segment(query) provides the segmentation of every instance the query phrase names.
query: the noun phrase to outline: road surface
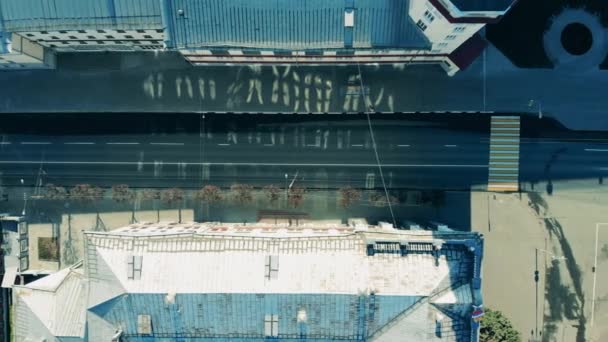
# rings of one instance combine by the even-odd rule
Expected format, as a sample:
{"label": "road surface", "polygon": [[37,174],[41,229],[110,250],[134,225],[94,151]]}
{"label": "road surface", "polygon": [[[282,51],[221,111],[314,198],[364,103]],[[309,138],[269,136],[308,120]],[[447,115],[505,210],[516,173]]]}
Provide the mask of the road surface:
{"label": "road surface", "polygon": [[[266,115],[264,119],[205,114],[186,122],[186,126],[170,132],[148,128],[132,128],[135,133],[63,134],[3,134],[0,143],[0,168],[5,186],[20,185],[21,178],[29,185],[52,183],[66,185],[89,183],[105,186],[124,183],[134,187],[173,187],[196,188],[206,184],[227,186],[240,181],[260,186],[271,184],[282,186],[287,182],[309,187],[334,188],[349,185],[362,188],[382,188],[382,180],[365,115],[353,120],[330,119],[326,117],[318,120],[285,118],[279,115]],[[489,140],[489,118],[484,116],[458,120],[409,120],[401,118],[372,119],[372,126],[386,187],[393,188],[461,189],[484,188],[488,180]],[[600,182],[608,172],[608,139],[581,140],[556,137],[546,138],[522,138],[520,156],[520,182],[553,182],[566,179],[597,178]]]}

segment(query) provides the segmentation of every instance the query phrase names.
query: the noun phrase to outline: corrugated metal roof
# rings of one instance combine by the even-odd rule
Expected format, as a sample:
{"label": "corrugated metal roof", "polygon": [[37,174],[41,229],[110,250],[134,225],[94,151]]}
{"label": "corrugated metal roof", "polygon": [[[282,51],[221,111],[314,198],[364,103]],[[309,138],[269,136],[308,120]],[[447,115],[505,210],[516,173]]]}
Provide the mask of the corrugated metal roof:
{"label": "corrugated metal roof", "polygon": [[[278,337],[294,337],[304,333],[307,339],[321,338],[330,339],[357,339],[357,335],[368,337],[399,314],[416,303],[421,297],[409,296],[306,294],[220,294],[176,294],[173,303],[167,303],[165,294],[131,294],[117,297],[88,310],[115,326],[121,325],[125,337],[137,335],[138,315],[149,315],[152,322],[153,336],[180,336],[234,339],[238,337],[264,338],[264,321],[266,315],[278,315]],[[297,322],[297,314],[302,309],[306,314],[306,321]]]}
{"label": "corrugated metal roof", "polygon": [[[177,48],[210,47],[216,46],[275,49],[294,49],[345,48],[345,13],[347,2],[342,0],[174,0],[167,9],[169,35]],[[384,48],[391,47],[426,48],[430,44],[408,16],[409,0],[356,0],[354,4],[354,35],[353,48]]]}
{"label": "corrugated metal roof", "polygon": [[13,32],[28,31],[73,30],[90,28],[99,29],[106,28],[133,29],[162,28],[160,5],[159,0],[1,0],[0,5],[0,12],[4,22],[5,30]]}
{"label": "corrugated metal roof", "polygon": [[[20,300],[18,305],[26,305],[33,316],[26,319],[30,320],[40,320],[54,336],[75,337],[84,337],[86,310],[86,283],[81,270],[65,269],[24,286],[16,286],[15,291]],[[32,331],[32,337],[39,332]]]}

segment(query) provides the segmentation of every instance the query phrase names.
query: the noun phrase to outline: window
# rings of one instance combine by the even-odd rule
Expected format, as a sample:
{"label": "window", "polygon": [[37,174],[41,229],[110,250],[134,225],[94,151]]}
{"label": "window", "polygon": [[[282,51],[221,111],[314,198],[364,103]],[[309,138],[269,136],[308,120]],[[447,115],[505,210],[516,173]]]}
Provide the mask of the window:
{"label": "window", "polygon": [[454,35],[449,35],[445,37],[445,40],[453,40],[457,37]]}
{"label": "window", "polygon": [[69,39],[75,40],[78,38],[75,36],[69,36]]}
{"label": "window", "polygon": [[20,252],[22,252],[23,253],[28,251],[28,240],[26,239],[21,239],[20,242]]}
{"label": "window", "polygon": [[423,31],[425,31],[427,27],[427,25],[426,24],[421,21],[423,20],[419,20],[417,23],[417,26]]}
{"label": "window", "polygon": [[265,336],[268,337],[278,337],[278,315],[267,315],[269,314],[265,315],[264,324]]}
{"label": "window", "polygon": [[26,271],[29,267],[29,260],[28,256],[25,256],[20,258],[20,265],[19,270],[22,271]]}
{"label": "window", "polygon": [[106,38],[110,39],[114,39],[115,38],[111,35],[106,35]]}
{"label": "window", "polygon": [[126,33],[126,31],[124,30],[116,30],[117,33]]}
{"label": "window", "polygon": [[269,280],[278,278],[278,256],[266,256],[265,261],[265,278]]}
{"label": "window", "polygon": [[453,32],[456,33],[460,33],[465,31],[466,27],[464,26],[458,26],[454,28]]}
{"label": "window", "polygon": [[18,228],[20,235],[27,235],[28,233],[28,227],[27,222],[21,222],[18,224]]}
{"label": "window", "polygon": [[98,33],[105,33],[105,30],[97,30]]}
{"label": "window", "polygon": [[438,43],[437,46],[437,48],[443,48],[447,46],[448,44],[444,42],[440,43]]}
{"label": "window", "polygon": [[428,10],[426,10],[424,14],[424,17],[430,22],[432,22],[434,19],[435,18],[433,14]]}
{"label": "window", "polygon": [[135,280],[140,280],[141,278],[143,256],[130,256],[127,261],[128,265],[128,269],[127,276],[128,274],[128,279]]}
{"label": "window", "polygon": [[151,316],[149,315],[138,315],[137,324],[137,333],[143,335],[151,335],[152,333],[152,327]]}
{"label": "window", "polygon": [[79,30],[76,32],[81,33],[86,33],[86,31],[84,30]]}

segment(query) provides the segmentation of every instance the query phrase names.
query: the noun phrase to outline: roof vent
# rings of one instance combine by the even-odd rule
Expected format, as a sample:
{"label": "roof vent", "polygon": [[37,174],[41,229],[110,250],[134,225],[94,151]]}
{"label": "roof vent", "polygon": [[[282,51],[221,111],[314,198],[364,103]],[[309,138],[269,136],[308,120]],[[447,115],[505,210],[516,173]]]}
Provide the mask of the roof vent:
{"label": "roof vent", "polygon": [[307,321],[307,313],[305,309],[304,308],[300,308],[297,313],[297,322],[300,323],[306,323]]}
{"label": "roof vent", "polygon": [[170,292],[166,295],[165,300],[165,304],[173,304],[175,303],[175,299],[176,295],[174,292]]}
{"label": "roof vent", "polygon": [[152,333],[152,325],[151,316],[149,315],[138,315],[137,324],[137,333],[141,335],[151,335]]}
{"label": "roof vent", "polygon": [[347,27],[354,27],[354,9],[350,8],[347,8],[344,13],[344,20],[345,18],[344,26]]}

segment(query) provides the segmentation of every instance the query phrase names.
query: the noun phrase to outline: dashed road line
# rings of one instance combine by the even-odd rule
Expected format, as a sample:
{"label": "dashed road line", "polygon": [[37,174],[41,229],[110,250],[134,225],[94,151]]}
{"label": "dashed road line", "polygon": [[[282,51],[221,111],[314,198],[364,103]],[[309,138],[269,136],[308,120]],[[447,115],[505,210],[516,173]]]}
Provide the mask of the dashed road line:
{"label": "dashed road line", "polygon": [[105,144],[110,145],[139,145],[139,142],[108,142]]}
{"label": "dashed road line", "polygon": [[169,142],[151,142],[150,145],[158,145],[175,146],[183,146],[184,144],[185,143]]}
{"label": "dashed road line", "polygon": [[50,142],[21,142],[22,145],[49,145],[52,143]]}

